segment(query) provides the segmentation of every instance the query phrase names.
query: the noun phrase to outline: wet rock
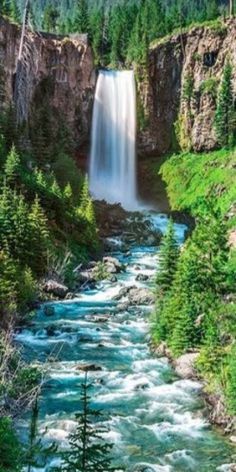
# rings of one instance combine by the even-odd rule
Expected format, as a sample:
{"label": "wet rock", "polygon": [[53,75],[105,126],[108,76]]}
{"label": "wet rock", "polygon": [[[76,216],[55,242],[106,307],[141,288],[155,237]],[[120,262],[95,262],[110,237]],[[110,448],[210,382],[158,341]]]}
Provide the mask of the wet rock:
{"label": "wet rock", "polygon": [[233,463],[228,465],[229,469],[228,467],[228,472],[236,472],[236,463]]}
{"label": "wet rock", "polygon": [[71,292],[67,293],[67,294],[65,298],[65,300],[70,300],[74,299],[75,296],[74,293]]}
{"label": "wet rock", "polygon": [[87,282],[95,282],[96,280],[95,275],[93,271],[94,270],[85,270],[78,273],[77,280],[81,282],[83,284]]}
{"label": "wet rock", "polygon": [[123,312],[128,310],[130,305],[129,302],[123,302],[125,303],[121,303],[117,305],[117,312]]}
{"label": "wet rock", "polygon": [[129,292],[128,297],[131,304],[136,305],[149,305],[154,304],[155,300],[154,294],[148,289],[146,288],[131,288],[131,290]]}
{"label": "wet rock", "polygon": [[119,292],[118,295],[117,295],[112,299],[116,300],[120,300],[128,295],[130,291],[132,288],[136,289],[138,287],[134,286],[129,286],[131,287],[122,287]]}
{"label": "wet rock", "polygon": [[79,371],[79,370],[84,372],[89,371],[101,371],[102,369],[102,367],[95,364],[79,364],[76,366],[76,370]]}
{"label": "wet rock", "polygon": [[54,280],[49,280],[44,283],[42,288],[46,293],[51,294],[58,298],[63,299],[65,298],[69,291],[68,287],[65,286],[65,285],[58,282]]}
{"label": "wet rock", "polygon": [[196,377],[195,363],[199,355],[198,351],[193,353],[187,353],[181,356],[177,359],[174,362],[175,369],[177,374],[182,378],[187,379],[191,379]]}
{"label": "wet rock", "polygon": [[151,465],[145,464],[137,464],[132,470],[132,472],[155,472],[155,469],[150,466]]}
{"label": "wet rock", "polygon": [[43,309],[45,315],[49,317],[52,316],[56,315],[55,314],[55,310],[54,307],[49,305],[45,305]]}
{"label": "wet rock", "polygon": [[135,280],[137,281],[144,282],[149,280],[149,276],[145,274],[138,274]]}
{"label": "wet rock", "polygon": [[49,326],[46,328],[47,336],[51,337],[55,335],[56,330],[54,326]]}
{"label": "wet rock", "polygon": [[116,270],[116,274],[117,273],[121,272],[124,268],[122,264],[119,261],[119,260],[113,257],[108,256],[104,256],[106,257],[103,257],[103,261],[105,265],[109,267],[110,266],[114,266]]}
{"label": "wet rock", "polygon": [[116,283],[118,280],[116,276],[114,275],[112,275],[109,279],[110,282],[112,283]]}

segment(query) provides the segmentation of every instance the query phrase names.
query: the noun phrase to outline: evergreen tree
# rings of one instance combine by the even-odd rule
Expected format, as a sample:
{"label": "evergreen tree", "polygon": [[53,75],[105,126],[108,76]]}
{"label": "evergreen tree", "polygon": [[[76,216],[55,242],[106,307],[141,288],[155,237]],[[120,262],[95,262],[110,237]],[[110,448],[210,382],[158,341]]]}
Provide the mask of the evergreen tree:
{"label": "evergreen tree", "polygon": [[10,7],[9,5],[10,11],[10,16],[14,21],[19,23],[21,20],[21,16],[19,8],[16,0],[10,0]]}
{"label": "evergreen tree", "polygon": [[228,59],[223,71],[223,75],[218,97],[217,106],[215,117],[215,127],[218,143],[222,146],[233,146],[236,141],[236,114],[234,102],[233,80],[232,71],[232,67]]}
{"label": "evergreen tree", "polygon": [[43,29],[47,32],[53,32],[56,30],[58,18],[59,16],[58,10],[50,3],[45,8],[43,16]]}
{"label": "evergreen tree", "polygon": [[30,211],[29,216],[29,220],[31,232],[31,261],[30,266],[35,273],[40,274],[45,270],[47,258],[47,251],[49,247],[49,233],[47,225],[47,219],[41,207],[38,196],[36,197]]}
{"label": "evergreen tree", "polygon": [[20,158],[18,154],[14,145],[13,145],[11,150],[7,157],[7,159],[4,167],[4,171],[7,183],[12,184],[16,184],[18,180],[20,173],[21,164],[20,162]]}
{"label": "evergreen tree", "polygon": [[73,27],[75,32],[80,33],[89,33],[89,17],[87,0],[77,0],[77,6],[75,18],[74,25]]}
{"label": "evergreen tree", "polygon": [[159,263],[156,281],[158,292],[163,295],[170,289],[176,270],[179,253],[178,244],[175,237],[175,233],[174,224],[172,219],[170,219],[168,225],[167,231],[163,239],[160,247],[160,251],[158,259]]}
{"label": "evergreen tree", "polygon": [[81,192],[80,201],[80,209],[83,214],[83,212],[85,213],[88,206],[90,202],[89,184],[88,177],[86,176],[84,180]]}
{"label": "evergreen tree", "polygon": [[91,399],[89,395],[89,390],[92,386],[87,383],[87,371],[85,375],[85,380],[81,387],[81,395],[82,411],[76,415],[77,428],[75,432],[71,434],[69,438],[70,450],[63,454],[63,460],[62,471],[67,472],[102,472],[115,471],[116,469],[111,464],[111,460],[110,453],[113,445],[104,442],[103,434],[109,430],[101,423],[102,415],[100,411],[92,409],[90,405]]}
{"label": "evergreen tree", "polygon": [[10,418],[6,417],[1,417],[0,420],[0,472],[21,472],[22,468],[22,463],[21,459],[22,457],[20,444],[16,434],[13,428],[12,422]]}
{"label": "evergreen tree", "polygon": [[63,193],[64,197],[66,200],[67,201],[71,203],[72,202],[73,194],[72,189],[70,183],[67,183],[66,188],[65,186],[64,191]]}

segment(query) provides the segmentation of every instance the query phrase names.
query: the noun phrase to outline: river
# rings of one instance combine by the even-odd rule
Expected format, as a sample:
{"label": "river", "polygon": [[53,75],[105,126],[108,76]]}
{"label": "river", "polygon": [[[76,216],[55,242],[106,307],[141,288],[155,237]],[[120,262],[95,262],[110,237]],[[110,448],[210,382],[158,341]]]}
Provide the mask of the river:
{"label": "river", "polygon": [[[108,420],[110,431],[106,437],[114,444],[113,456],[127,471],[194,472],[228,471],[227,463],[231,462],[232,449],[224,437],[210,426],[205,415],[200,383],[178,378],[166,358],[154,358],[149,349],[149,318],[152,306],[131,306],[127,309],[117,309],[119,302],[113,299],[122,287],[133,285],[152,288],[154,275],[158,265],[158,248],[141,246],[134,242],[126,253],[120,250],[121,239],[117,237],[114,241],[116,245],[112,255],[127,265],[126,271],[119,274],[117,283],[100,282],[95,289],[82,292],[75,300],[51,303],[55,310],[54,316],[47,317],[42,306],[31,326],[18,333],[17,340],[24,348],[25,356],[40,365],[47,366],[47,378],[40,401],[40,431],[46,430],[45,438],[56,441],[62,448],[66,443],[68,435],[75,425],[74,414],[79,410],[80,385],[84,378],[84,373],[77,369],[80,363],[90,363],[99,366],[102,370],[89,372],[89,380],[93,383],[92,394],[92,406],[101,410],[111,418]],[[148,216],[154,226],[164,232],[167,225],[167,216],[151,212]],[[175,224],[176,234],[180,243],[183,241],[185,228],[182,224]],[[139,273],[148,275],[150,279],[143,283],[135,280]],[[50,470],[50,463],[45,467],[35,470],[45,472]],[[96,315],[109,315],[101,318],[96,319]],[[28,426],[23,421],[23,428]]]}

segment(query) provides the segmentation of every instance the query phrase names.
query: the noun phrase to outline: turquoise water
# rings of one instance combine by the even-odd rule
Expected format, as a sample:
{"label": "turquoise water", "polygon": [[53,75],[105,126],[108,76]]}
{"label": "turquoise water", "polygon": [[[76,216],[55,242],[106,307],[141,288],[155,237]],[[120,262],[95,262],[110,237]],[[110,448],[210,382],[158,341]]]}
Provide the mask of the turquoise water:
{"label": "turquoise water", "polygon": [[[152,308],[142,306],[130,307],[128,311],[117,309],[119,302],[112,300],[122,287],[132,285],[144,287],[152,284],[152,280],[143,284],[134,280],[140,272],[153,277],[158,263],[157,248],[131,245],[129,254],[123,254],[119,249],[121,240],[116,238],[117,248],[113,255],[128,265],[126,272],[119,275],[116,283],[100,283],[97,289],[83,292],[73,301],[53,303],[56,315],[46,318],[42,307],[30,327],[22,330],[17,336],[17,341],[23,345],[26,357],[40,365],[46,362],[46,380],[40,403],[40,431],[47,430],[43,440],[56,441],[62,449],[66,447],[68,435],[75,425],[74,415],[80,408],[80,385],[85,375],[77,368],[82,362],[95,364],[103,370],[89,373],[89,379],[93,384],[92,392],[93,406],[104,411],[110,419],[106,420],[110,430],[106,437],[114,444],[113,454],[118,463],[123,465],[127,471],[135,471],[138,464],[146,464],[136,470],[166,472],[208,472],[229,470],[228,465],[232,460],[233,450],[224,437],[212,429],[204,415],[204,406],[200,395],[201,385],[197,382],[178,378],[165,358],[158,359],[153,357],[148,348],[149,334],[148,318]],[[149,215],[155,226],[165,231],[168,219],[163,215]],[[182,225],[176,225],[176,233],[181,244],[186,228]],[[43,472],[50,471],[50,465],[57,463],[56,459],[43,468],[34,470]],[[108,315],[107,321],[97,322],[94,315]],[[27,429],[26,423],[22,422],[23,431]]]}

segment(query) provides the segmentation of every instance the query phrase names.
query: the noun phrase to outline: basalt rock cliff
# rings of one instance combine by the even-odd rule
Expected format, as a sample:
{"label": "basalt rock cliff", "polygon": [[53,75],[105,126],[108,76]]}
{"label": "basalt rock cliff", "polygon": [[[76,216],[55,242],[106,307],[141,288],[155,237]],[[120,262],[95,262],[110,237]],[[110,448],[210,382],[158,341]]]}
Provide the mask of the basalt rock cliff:
{"label": "basalt rock cliff", "polygon": [[96,80],[91,49],[87,42],[86,36],[82,35],[68,38],[45,34],[33,33],[28,30],[24,39],[23,54],[20,63],[17,61],[19,50],[21,31],[18,26],[0,17],[0,54],[1,88],[1,107],[15,103],[19,116],[26,121],[31,115],[32,117],[39,106],[50,109],[54,113],[55,125],[59,117],[70,130],[76,146],[80,146],[88,139],[91,121],[92,106]]}
{"label": "basalt rock cliff", "polygon": [[139,84],[140,98],[145,112],[145,122],[139,137],[139,152],[145,154],[152,153],[161,154],[174,150],[178,145],[184,149],[192,149],[196,151],[209,150],[216,148],[216,138],[213,124],[216,106],[217,91],[225,63],[228,57],[232,63],[235,80],[235,93],[236,91],[236,20],[232,19],[224,23],[218,23],[212,26],[195,27],[188,31],[181,34],[175,34],[168,38],[160,40],[151,46],[149,57],[148,70],[144,80]]}
{"label": "basalt rock cliff", "polygon": [[[232,19],[212,26],[196,27],[189,30],[158,41],[150,47],[147,70],[138,69],[137,73],[138,101],[138,114],[142,115],[141,128],[138,134],[138,154],[163,154],[177,149],[210,150],[216,147],[216,138],[213,124],[216,106],[217,91],[226,61],[229,57],[233,67],[236,85],[236,20]],[[2,77],[0,91],[0,106],[15,102],[19,112],[24,119],[33,118],[38,108],[43,106],[53,112],[55,125],[59,118],[71,132],[75,145],[78,149],[84,144],[89,142],[93,101],[96,82],[96,75],[91,48],[85,36],[61,37],[53,35],[34,33],[27,31],[25,36],[23,60],[17,66],[17,60],[20,41],[20,28],[0,17],[0,72]]]}

